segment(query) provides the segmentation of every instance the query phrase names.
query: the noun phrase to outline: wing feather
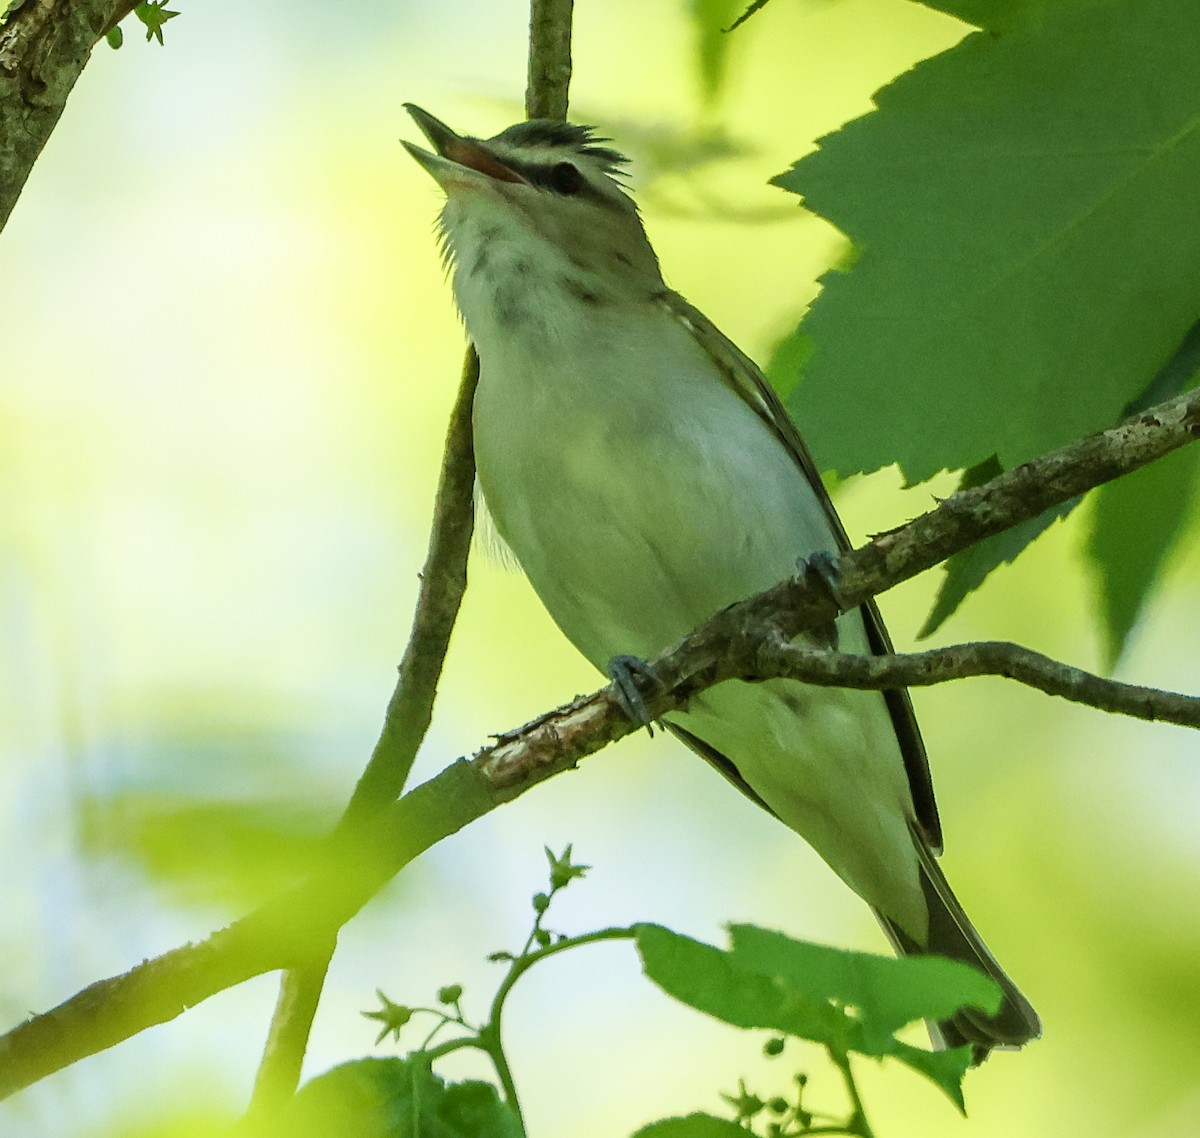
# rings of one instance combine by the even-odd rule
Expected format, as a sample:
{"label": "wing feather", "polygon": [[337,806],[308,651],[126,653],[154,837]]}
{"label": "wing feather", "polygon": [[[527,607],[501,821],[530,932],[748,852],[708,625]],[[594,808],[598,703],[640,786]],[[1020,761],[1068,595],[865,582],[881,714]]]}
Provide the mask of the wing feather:
{"label": "wing feather", "polygon": [[[808,448],[779,397],[756,364],[699,311],[678,294],[667,289],[657,298],[670,314],[686,326],[711,359],[726,382],[761,417],[792,456],[820,502],[842,553],[851,550],[851,545]],[[918,825],[932,852],[941,853],[942,835],[926,752],[907,689],[883,692],[903,755]],[[892,643],[873,599],[860,608],[872,651],[878,655],[891,653]],[[712,747],[695,748],[695,738],[678,729],[674,733],[696,749],[755,801],[762,801],[736,774],[736,766],[725,756],[712,753]]]}

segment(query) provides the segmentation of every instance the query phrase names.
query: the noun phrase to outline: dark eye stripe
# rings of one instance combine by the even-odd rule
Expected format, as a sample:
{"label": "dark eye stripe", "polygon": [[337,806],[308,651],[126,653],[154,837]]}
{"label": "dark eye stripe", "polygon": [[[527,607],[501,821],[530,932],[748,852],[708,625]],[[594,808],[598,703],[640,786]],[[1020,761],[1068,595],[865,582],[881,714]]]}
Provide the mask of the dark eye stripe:
{"label": "dark eye stripe", "polygon": [[[506,156],[503,160],[505,165],[516,171],[536,186],[560,196],[569,196],[609,204],[605,196],[590,183],[582,170],[569,161],[533,162],[515,160]],[[564,167],[575,171],[575,178],[570,179],[573,189],[567,189],[567,180],[571,177],[564,172]]]}

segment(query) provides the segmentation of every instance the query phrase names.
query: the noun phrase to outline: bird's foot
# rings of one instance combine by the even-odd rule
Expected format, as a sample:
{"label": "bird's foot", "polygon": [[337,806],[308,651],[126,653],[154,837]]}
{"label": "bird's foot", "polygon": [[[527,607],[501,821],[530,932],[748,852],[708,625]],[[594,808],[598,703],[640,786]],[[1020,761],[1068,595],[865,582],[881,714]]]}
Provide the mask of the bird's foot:
{"label": "bird's foot", "polygon": [[[799,559],[797,563],[797,575],[806,581],[810,581],[822,593],[840,609],[840,559],[834,554],[825,550],[818,550],[808,557]],[[812,630],[810,634],[820,645],[834,652],[838,647],[839,638],[837,624],[831,621],[829,624]]]}
{"label": "bird's foot", "polygon": [[645,727],[653,737],[653,721],[639,687],[638,680],[643,680],[656,689],[661,686],[658,676],[647,662],[635,656],[619,655],[609,661],[606,671],[611,681],[615,698],[623,711],[631,720]]}

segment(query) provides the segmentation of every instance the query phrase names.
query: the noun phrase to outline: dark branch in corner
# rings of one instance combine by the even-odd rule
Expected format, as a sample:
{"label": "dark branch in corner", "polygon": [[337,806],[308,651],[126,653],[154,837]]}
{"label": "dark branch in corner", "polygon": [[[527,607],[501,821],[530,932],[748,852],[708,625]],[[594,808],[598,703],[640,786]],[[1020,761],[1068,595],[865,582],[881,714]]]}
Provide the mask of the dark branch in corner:
{"label": "dark branch in corner", "polygon": [[112,0],[26,0],[18,4],[8,4],[0,17],[0,230],[4,227],[35,162],[56,125],[74,85],[117,9]]}

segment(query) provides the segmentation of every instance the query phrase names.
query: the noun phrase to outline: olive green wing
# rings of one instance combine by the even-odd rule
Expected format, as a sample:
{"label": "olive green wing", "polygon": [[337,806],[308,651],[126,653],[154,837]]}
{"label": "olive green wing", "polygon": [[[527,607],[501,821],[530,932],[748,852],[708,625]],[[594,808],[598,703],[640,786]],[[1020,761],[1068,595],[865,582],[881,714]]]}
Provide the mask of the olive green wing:
{"label": "olive green wing", "polygon": [[[838,553],[852,549],[840,519],[821,480],[818,469],[794,422],[760,369],[706,317],[678,294],[668,290],[659,295],[658,301],[690,331],[718,369],[723,378],[767,424],[794,459],[821,504],[838,543]],[[901,748],[916,813],[916,820],[933,852],[941,851],[942,837],[927,756],[907,689],[883,691]],[[876,655],[892,653],[892,644],[874,600],[864,603],[860,609],[871,648]],[[744,784],[731,761],[707,746],[695,747],[699,740],[675,731],[757,802],[762,800]]]}

